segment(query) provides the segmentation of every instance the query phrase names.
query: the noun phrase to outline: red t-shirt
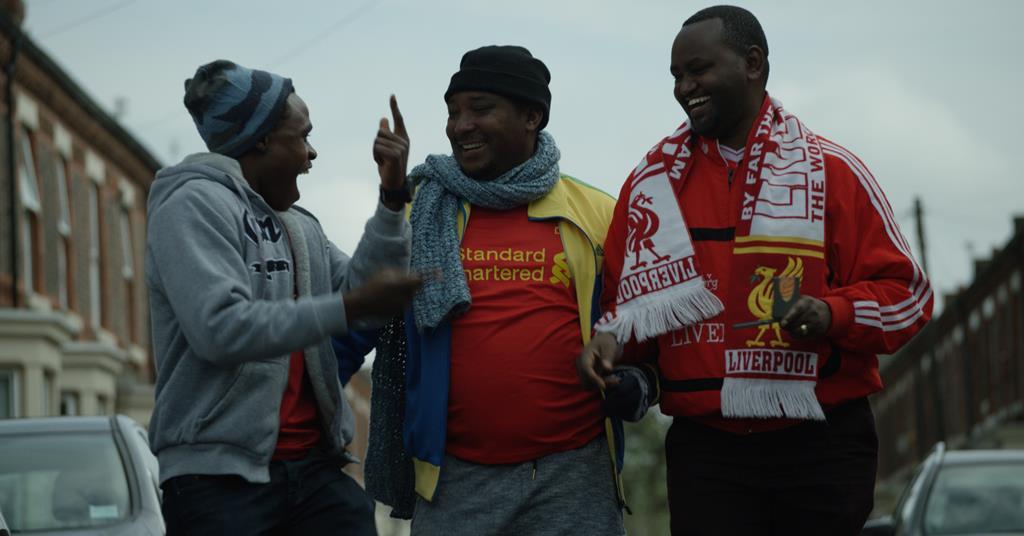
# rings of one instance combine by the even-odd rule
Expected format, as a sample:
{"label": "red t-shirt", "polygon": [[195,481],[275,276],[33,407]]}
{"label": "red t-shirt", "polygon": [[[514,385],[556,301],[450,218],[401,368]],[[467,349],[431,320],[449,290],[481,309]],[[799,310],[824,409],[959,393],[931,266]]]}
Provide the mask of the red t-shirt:
{"label": "red t-shirt", "polygon": [[504,211],[473,207],[460,251],[473,302],[468,312],[452,321],[451,379],[447,428],[447,453],[474,463],[495,464],[516,463],[580,447],[601,433],[603,421],[598,395],[579,386],[574,363],[582,348],[575,288],[555,221],[528,221],[525,207]]}
{"label": "red t-shirt", "polygon": [[288,374],[288,383],[283,395],[279,417],[279,433],[273,460],[291,460],[302,459],[310,449],[318,443],[321,435],[317,406],[310,381],[305,372],[303,350],[291,353]]}

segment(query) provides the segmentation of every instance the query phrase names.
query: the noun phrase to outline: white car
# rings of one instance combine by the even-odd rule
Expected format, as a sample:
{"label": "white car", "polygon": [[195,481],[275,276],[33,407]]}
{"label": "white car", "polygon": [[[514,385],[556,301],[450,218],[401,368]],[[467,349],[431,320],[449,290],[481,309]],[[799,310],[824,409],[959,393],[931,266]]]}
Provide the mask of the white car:
{"label": "white car", "polygon": [[920,464],[897,505],[893,515],[868,521],[860,536],[929,536],[933,535],[954,536],[1024,536],[1024,450],[969,450],[947,451],[941,441],[926,459]]}
{"label": "white car", "polygon": [[[15,534],[30,533],[34,536],[149,535],[158,536],[166,533],[161,514],[157,461],[149,449],[145,432],[136,422],[125,416],[108,417],[65,417],[0,420],[0,509],[7,525],[0,518],[0,526]],[[0,529],[0,535],[7,536],[5,530]]]}

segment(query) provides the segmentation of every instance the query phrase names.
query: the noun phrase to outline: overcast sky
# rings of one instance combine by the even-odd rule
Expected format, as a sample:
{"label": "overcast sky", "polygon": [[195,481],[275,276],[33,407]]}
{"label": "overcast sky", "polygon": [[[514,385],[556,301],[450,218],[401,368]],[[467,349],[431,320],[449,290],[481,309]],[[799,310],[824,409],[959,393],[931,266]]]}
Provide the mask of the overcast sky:
{"label": "overcast sky", "polygon": [[[442,95],[464,51],[488,44],[518,44],[528,47],[552,71],[552,110],[549,129],[562,150],[561,170],[614,194],[646,150],[680,123],[684,115],[671,95],[669,48],[682,20],[707,4],[674,0],[474,0],[292,0],[27,0],[26,31],[109,112],[123,101],[121,120],[165,165],[204,148],[182,103],[183,82],[202,63],[221,58],[289,76],[310,108],[318,157],[311,175],[300,177],[301,204],[319,216],[329,237],[350,252],[375,204],[377,177],[370,150],[378,119],[387,113],[387,96],[396,93],[411,133],[411,166],[430,153],[448,153]],[[911,208],[917,195],[924,201],[930,275],[940,294],[971,281],[972,256],[987,256],[1011,237],[1012,214],[1024,214],[1024,174],[1012,165],[1013,154],[1019,154],[1024,111],[1021,104],[1024,1],[777,1],[740,2],[759,18],[767,34],[772,72],[767,89],[813,130],[852,150],[866,162],[885,191],[906,237],[918,248]]]}

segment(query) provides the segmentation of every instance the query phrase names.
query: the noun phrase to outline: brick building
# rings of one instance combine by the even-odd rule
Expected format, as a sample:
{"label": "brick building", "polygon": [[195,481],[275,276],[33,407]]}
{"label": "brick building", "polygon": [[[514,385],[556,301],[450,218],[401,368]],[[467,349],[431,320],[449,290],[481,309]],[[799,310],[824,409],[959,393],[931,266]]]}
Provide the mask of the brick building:
{"label": "brick building", "polygon": [[[44,416],[125,414],[146,425],[153,407],[154,374],[144,262],[147,196],[155,173],[161,166],[154,156],[85,93],[20,27],[25,8],[20,0],[0,0],[0,419]],[[365,460],[369,412],[369,374],[355,374],[346,390],[357,421],[356,439],[349,450]],[[407,524],[392,522],[382,508],[377,524],[385,534],[405,534]],[[352,464],[345,470],[362,482],[362,465]]]}
{"label": "brick building", "polygon": [[7,1],[0,8],[0,209],[0,418],[71,414],[90,415],[122,413],[147,423],[152,402],[152,364],[143,262],[146,195],[159,162],[98,105],[20,29],[22,3]]}

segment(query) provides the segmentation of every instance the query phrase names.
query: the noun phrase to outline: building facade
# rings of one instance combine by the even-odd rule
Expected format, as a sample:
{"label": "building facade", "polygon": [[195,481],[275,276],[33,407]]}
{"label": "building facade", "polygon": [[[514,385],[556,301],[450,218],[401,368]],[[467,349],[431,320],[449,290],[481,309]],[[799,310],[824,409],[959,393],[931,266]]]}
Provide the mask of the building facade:
{"label": "building facade", "polygon": [[143,261],[146,201],[149,185],[159,165],[156,159],[85,93],[85,92],[20,29],[20,2],[7,2],[0,10],[0,188],[0,418],[123,413],[147,424],[152,404],[153,369]]}

